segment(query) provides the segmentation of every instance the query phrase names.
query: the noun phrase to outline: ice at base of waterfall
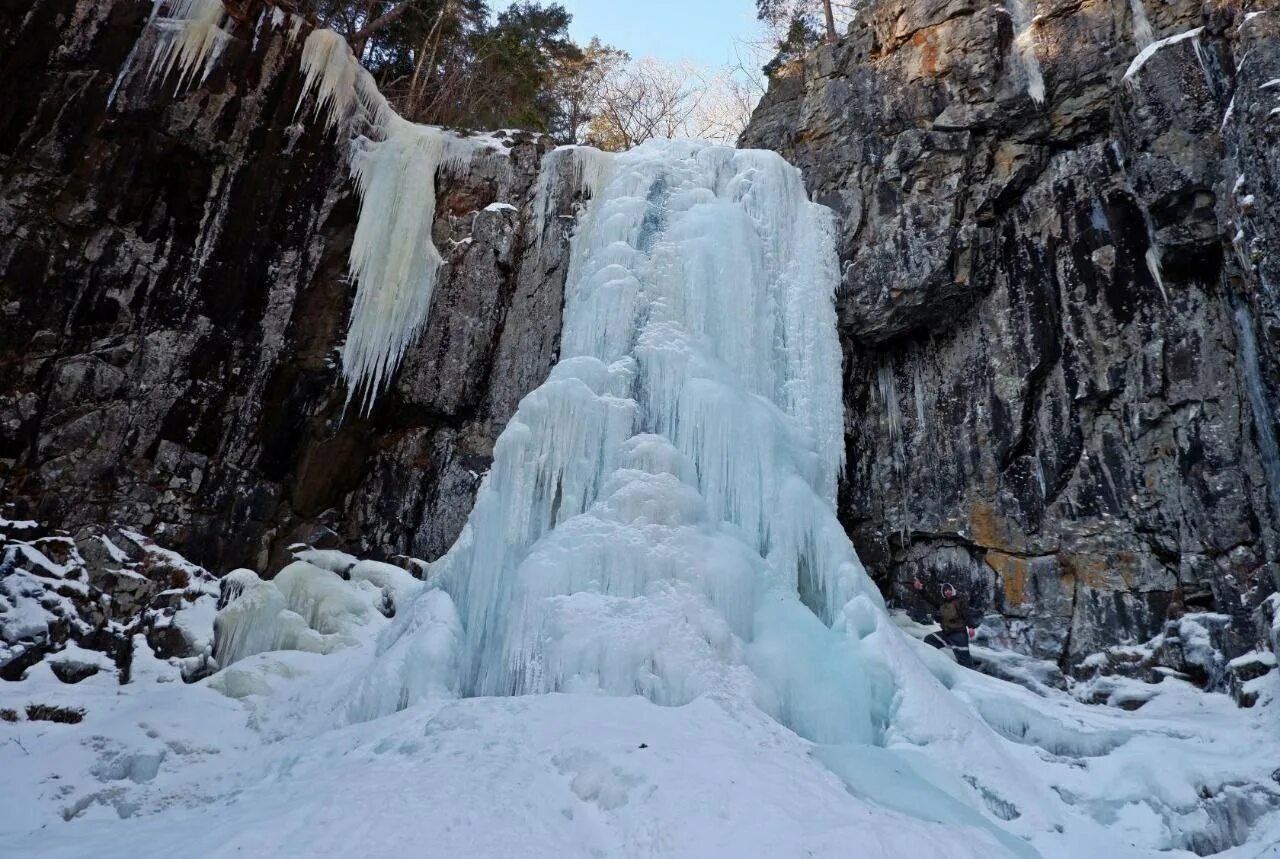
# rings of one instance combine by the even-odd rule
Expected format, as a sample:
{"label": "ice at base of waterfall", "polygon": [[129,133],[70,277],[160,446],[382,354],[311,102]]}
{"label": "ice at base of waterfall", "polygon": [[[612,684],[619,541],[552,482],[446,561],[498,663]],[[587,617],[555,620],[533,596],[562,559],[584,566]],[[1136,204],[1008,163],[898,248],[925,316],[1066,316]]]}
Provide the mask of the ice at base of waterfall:
{"label": "ice at base of waterfall", "polygon": [[[331,691],[334,679],[367,664],[382,622],[372,617],[347,646],[327,655],[293,651],[261,653],[236,662],[236,699],[216,690],[215,677],[188,686],[139,644],[134,682],[120,687],[108,675],[64,685],[42,667],[3,689],[6,708],[36,702],[84,709],[84,721],[76,725],[24,720],[3,726],[0,748],[6,802],[0,804],[0,855],[54,857],[406,856],[904,856],[1191,857],[1194,853],[1168,847],[1221,836],[1233,825],[1253,825],[1253,838],[1225,856],[1258,859],[1280,836],[1280,814],[1258,815],[1259,803],[1240,787],[1280,760],[1275,722],[1276,674],[1258,708],[1242,712],[1227,698],[1166,680],[1155,699],[1134,713],[1038,696],[976,674],[957,685],[958,701],[935,700],[945,721],[947,708],[977,702],[1017,742],[1022,767],[1061,796],[1061,828],[1024,829],[1018,784],[990,784],[988,798],[939,767],[938,757],[963,773],[971,762],[952,746],[823,746],[803,740],[753,705],[732,695],[710,694],[678,707],[660,707],[639,696],[572,694],[429,700],[374,721],[342,726]],[[1213,795],[1217,811],[1205,811],[1198,785]],[[1018,836],[1001,840],[989,827],[998,823]]]}

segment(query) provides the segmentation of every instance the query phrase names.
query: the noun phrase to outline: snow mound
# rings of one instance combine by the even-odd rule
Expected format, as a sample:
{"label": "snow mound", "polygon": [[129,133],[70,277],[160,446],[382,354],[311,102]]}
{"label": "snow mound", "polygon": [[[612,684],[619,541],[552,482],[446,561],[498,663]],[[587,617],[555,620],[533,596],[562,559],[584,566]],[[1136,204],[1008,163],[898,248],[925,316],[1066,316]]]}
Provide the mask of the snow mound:
{"label": "snow mound", "polygon": [[263,581],[251,570],[236,570],[223,579],[223,605],[214,619],[214,658],[219,666],[225,667],[258,653],[280,650],[298,650],[316,653],[326,653],[353,643],[359,629],[383,618],[379,608],[383,595],[382,588],[365,579],[351,587],[336,573],[304,561],[297,561],[283,568],[271,581]]}

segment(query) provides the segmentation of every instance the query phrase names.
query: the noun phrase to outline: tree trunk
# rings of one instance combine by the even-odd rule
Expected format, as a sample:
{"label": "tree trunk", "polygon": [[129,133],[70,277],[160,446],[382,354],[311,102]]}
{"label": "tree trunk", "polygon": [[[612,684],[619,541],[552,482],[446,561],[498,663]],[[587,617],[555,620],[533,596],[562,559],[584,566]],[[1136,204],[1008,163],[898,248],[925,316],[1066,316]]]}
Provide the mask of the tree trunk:
{"label": "tree trunk", "polygon": [[837,36],[832,4],[831,0],[822,0],[826,27],[826,37],[828,42],[836,42]]}

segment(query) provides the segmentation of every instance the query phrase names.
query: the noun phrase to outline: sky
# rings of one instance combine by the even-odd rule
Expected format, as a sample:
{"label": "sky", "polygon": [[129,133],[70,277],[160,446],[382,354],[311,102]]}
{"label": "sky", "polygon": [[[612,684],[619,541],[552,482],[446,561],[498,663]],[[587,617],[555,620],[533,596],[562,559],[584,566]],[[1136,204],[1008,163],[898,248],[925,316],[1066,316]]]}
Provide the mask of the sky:
{"label": "sky", "polygon": [[[734,62],[734,41],[754,38],[758,32],[754,0],[556,0],[574,16],[569,30],[575,41],[584,45],[593,36],[599,36],[603,42],[624,49],[634,57],[653,56],[668,62],[689,60],[703,67],[718,68]],[[494,0],[489,5],[497,12],[509,5],[510,0]]]}

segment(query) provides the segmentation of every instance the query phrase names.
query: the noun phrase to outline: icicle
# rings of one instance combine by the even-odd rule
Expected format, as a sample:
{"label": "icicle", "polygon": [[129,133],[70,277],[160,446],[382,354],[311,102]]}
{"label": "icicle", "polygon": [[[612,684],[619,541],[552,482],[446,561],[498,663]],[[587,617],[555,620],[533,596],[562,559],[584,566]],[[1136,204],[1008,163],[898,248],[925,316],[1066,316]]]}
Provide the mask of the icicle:
{"label": "icicle", "polygon": [[918,356],[912,367],[912,382],[916,419],[916,434],[922,438],[927,437],[926,406],[925,398],[926,392],[926,386],[924,360],[923,356]]}
{"label": "icicle", "polygon": [[350,165],[362,200],[348,268],[357,290],[343,354],[343,372],[348,388],[348,404],[360,393],[362,410],[367,412],[423,329],[428,314],[434,288],[443,259],[430,238],[435,209],[435,179],[438,169],[463,165],[479,152],[497,148],[482,140],[466,139],[434,127],[416,125],[399,118],[378,90],[370,74],[359,65],[344,38],[331,30],[312,30],[304,44],[301,63],[305,81],[297,110],[314,93],[314,109],[329,129],[338,128],[351,132]]}
{"label": "icicle", "polygon": [[1249,399],[1256,432],[1257,444],[1262,461],[1264,477],[1268,486],[1270,499],[1274,511],[1280,511],[1280,444],[1277,440],[1275,416],[1272,411],[1267,386],[1262,376],[1253,315],[1248,306],[1242,303],[1236,308],[1235,317],[1240,346],[1240,356],[1247,394]]}
{"label": "icicle", "polygon": [[904,468],[905,458],[903,439],[901,414],[896,387],[896,379],[892,359],[888,358],[877,370],[877,391],[879,403],[884,411],[888,439],[892,452],[894,473],[901,474]]}
{"label": "icicle", "polygon": [[1150,274],[1158,288],[1165,303],[1168,304],[1168,296],[1163,278],[1162,262],[1159,248],[1155,241],[1154,234],[1149,230],[1149,239],[1151,243],[1144,255],[1144,260]]}
{"label": "icicle", "polygon": [[302,16],[291,13],[289,16],[290,26],[287,37],[286,44],[291,47],[296,40],[306,20]]}
{"label": "icicle", "polygon": [[568,145],[558,147],[546,155],[540,168],[535,191],[535,240],[540,246],[550,208],[554,205],[554,188],[559,183],[567,183],[578,187],[588,199],[595,200],[611,175],[614,165],[614,154],[583,146]]}
{"label": "icicle", "polygon": [[[142,40],[138,39],[134,43],[124,63],[118,72],[108,96],[107,103],[108,109],[112,106],[125,79],[132,68],[139,50]],[[156,19],[163,0],[152,0],[152,8],[143,32],[150,28]]]}
{"label": "icicle", "polygon": [[262,28],[267,16],[268,11],[265,7],[261,10],[255,25],[250,49],[251,53],[256,53],[261,33]]}
{"label": "icicle", "polygon": [[343,372],[348,384],[348,402],[363,387],[363,410],[368,411],[411,345],[416,341],[426,321],[438,272],[443,260],[430,238],[435,206],[435,174],[442,165],[461,163],[470,150],[459,151],[458,141],[438,131],[403,124],[382,142],[369,142],[352,150],[352,169],[361,197],[360,214],[349,259],[349,270],[357,291],[343,354]]}
{"label": "icicle", "polygon": [[198,71],[200,82],[205,81],[223,51],[230,36],[220,26],[226,14],[221,0],[170,0],[170,17],[157,19],[155,23],[160,31],[159,41],[153,55],[150,70],[152,77],[167,78],[176,67],[179,71],[175,92],[181,91],[186,85],[194,81]]}
{"label": "icicle", "polygon": [[323,110],[326,126],[331,129],[344,121],[356,100],[356,85],[359,68],[344,37],[332,30],[316,29],[305,40],[301,58],[301,68],[304,75],[304,82],[295,115],[309,95],[315,93],[315,111],[318,117]]}

